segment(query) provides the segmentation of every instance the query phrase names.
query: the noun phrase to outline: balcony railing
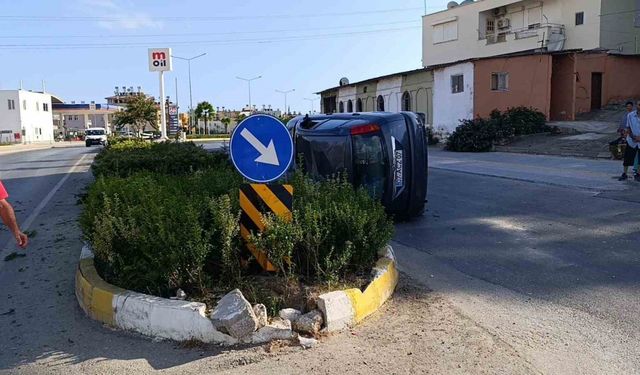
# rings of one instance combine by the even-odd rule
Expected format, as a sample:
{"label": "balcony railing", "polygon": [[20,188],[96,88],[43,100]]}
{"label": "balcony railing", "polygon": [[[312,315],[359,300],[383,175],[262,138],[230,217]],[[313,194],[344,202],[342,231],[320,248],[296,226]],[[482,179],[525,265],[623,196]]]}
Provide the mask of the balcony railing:
{"label": "balcony railing", "polygon": [[564,46],[564,42],[566,38],[565,27],[560,24],[547,23],[545,24],[537,24],[531,25],[526,28],[514,29],[507,29],[495,33],[480,35],[479,40],[486,39],[486,45],[492,45],[498,43],[503,43],[511,41],[533,38],[537,38],[536,43],[538,48],[545,48],[551,51],[563,50]]}

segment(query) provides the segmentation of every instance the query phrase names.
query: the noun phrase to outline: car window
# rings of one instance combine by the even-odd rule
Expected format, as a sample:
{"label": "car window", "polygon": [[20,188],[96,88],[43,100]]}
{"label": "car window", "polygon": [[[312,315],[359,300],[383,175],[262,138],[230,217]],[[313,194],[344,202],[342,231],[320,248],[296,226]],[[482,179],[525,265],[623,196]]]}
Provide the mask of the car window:
{"label": "car window", "polygon": [[354,174],[354,181],[356,185],[364,187],[372,197],[381,198],[384,192],[387,168],[380,135],[376,134],[353,135]]}
{"label": "car window", "polygon": [[87,130],[86,133],[86,135],[95,136],[103,135],[105,134],[104,130]]}

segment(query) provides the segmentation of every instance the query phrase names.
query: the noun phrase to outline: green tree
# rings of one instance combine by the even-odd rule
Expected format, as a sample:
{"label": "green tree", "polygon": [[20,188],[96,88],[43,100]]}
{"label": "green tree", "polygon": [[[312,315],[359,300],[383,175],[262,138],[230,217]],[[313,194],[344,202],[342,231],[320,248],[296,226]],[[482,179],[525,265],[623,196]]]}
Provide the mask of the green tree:
{"label": "green tree", "polygon": [[213,106],[207,101],[203,101],[198,104],[195,110],[195,116],[197,121],[203,119],[205,123],[205,133],[207,133],[207,122],[213,118],[215,114],[215,110]]}
{"label": "green tree", "polygon": [[128,125],[132,127],[135,133],[139,135],[147,125],[151,126],[153,129],[158,130],[157,116],[158,114],[158,107],[152,98],[147,97],[143,95],[140,95],[133,98],[128,104],[125,110],[117,113],[114,118],[114,124],[118,130],[120,130]]}

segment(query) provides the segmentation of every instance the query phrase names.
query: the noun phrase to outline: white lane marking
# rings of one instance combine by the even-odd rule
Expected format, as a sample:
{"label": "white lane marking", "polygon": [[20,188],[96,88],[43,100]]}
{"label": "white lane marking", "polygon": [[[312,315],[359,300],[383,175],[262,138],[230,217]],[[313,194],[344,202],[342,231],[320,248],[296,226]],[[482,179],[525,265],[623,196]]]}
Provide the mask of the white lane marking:
{"label": "white lane marking", "polygon": [[[76,171],[77,168],[87,156],[89,154],[84,154],[71,168],[52,189],[38,205],[21,225],[22,231],[27,231],[36,219],[58,191],[72,174]],[[0,253],[0,271],[5,266],[4,257],[10,252],[17,248],[15,244],[15,239],[11,238],[5,245]]]}

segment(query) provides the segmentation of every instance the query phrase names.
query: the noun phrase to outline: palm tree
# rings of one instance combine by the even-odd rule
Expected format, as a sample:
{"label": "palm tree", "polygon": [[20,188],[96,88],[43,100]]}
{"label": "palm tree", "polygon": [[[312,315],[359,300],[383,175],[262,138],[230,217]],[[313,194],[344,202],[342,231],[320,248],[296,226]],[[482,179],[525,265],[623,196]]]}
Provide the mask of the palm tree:
{"label": "palm tree", "polygon": [[207,101],[203,101],[198,104],[195,110],[195,116],[197,121],[203,119],[205,123],[205,132],[207,132],[207,121],[211,119],[214,115],[215,111],[214,107]]}
{"label": "palm tree", "polygon": [[228,134],[228,127],[231,121],[231,119],[227,117],[226,117],[221,120],[225,127],[225,133]]}

